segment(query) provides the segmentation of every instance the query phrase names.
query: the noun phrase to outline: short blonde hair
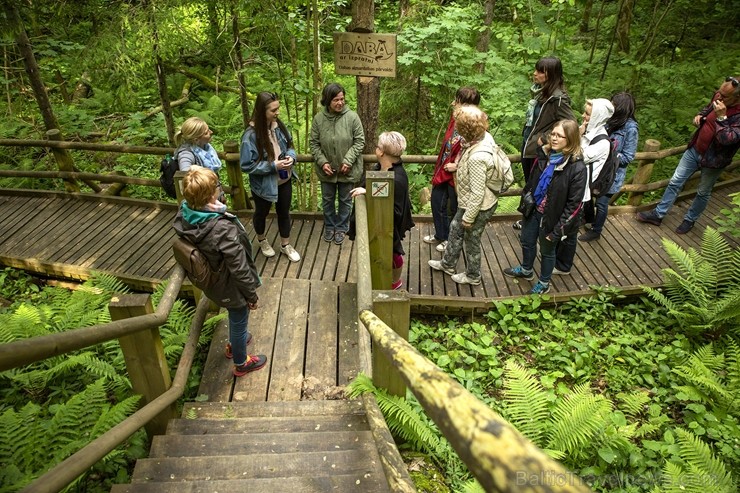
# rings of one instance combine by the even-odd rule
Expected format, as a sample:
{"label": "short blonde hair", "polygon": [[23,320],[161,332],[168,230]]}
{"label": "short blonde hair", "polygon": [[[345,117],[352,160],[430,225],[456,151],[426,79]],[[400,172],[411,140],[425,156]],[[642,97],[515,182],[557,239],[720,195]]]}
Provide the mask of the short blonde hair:
{"label": "short blonde hair", "polygon": [[466,141],[470,142],[481,138],[489,128],[488,115],[477,107],[472,105],[462,105],[456,110],[454,115],[457,131]]}
{"label": "short blonde hair", "polygon": [[183,123],[180,130],[175,135],[175,141],[178,146],[183,142],[194,145],[196,140],[197,140],[205,134],[208,128],[208,124],[202,119],[198,117],[191,117],[186,120]]}
{"label": "short blonde hair", "polygon": [[217,175],[210,169],[204,167],[193,165],[183,179],[183,196],[187,202],[189,207],[193,209],[202,209],[206,204],[210,203],[216,193],[219,181]]}
{"label": "short blonde hair", "polygon": [[397,157],[402,156],[407,146],[407,142],[404,136],[400,133],[395,131],[389,132],[382,132],[378,138],[378,148],[385,153]]}

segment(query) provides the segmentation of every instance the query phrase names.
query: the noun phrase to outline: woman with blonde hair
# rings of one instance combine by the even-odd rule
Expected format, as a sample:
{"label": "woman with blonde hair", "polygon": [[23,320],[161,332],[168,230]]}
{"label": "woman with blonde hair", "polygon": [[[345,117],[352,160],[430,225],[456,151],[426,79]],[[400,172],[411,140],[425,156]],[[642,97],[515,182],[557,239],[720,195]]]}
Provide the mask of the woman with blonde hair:
{"label": "woman with blonde hair", "polygon": [[220,192],[218,178],[214,172],[199,166],[193,166],[183,180],[183,200],[173,226],[177,234],[191,243],[205,256],[214,272],[218,272],[218,280],[209,288],[204,290],[205,296],[228,311],[229,331],[229,342],[226,348],[226,356],[234,361],[233,375],[240,377],[264,367],[267,361],[265,355],[249,355],[246,349],[252,338],[248,330],[249,311],[257,309],[259,300],[256,290],[261,284],[252,256],[252,246],[245,229],[236,216],[226,212],[226,206],[218,200]]}
{"label": "woman with blonde hair", "polygon": [[[504,189],[504,183],[512,183],[513,175],[508,160],[504,163],[497,159],[497,147],[493,138],[488,132],[488,117],[481,109],[471,105],[463,105],[455,113],[456,128],[463,140],[462,149],[456,173],[456,187],[458,199],[458,209],[450,225],[449,238],[441,260],[429,260],[428,264],[432,269],[442,271],[450,275],[455,283],[477,285],[481,283],[481,236],[486,225],[496,210],[498,199],[494,191]],[[455,269],[464,246],[467,267],[465,272],[455,273]]]}
{"label": "woman with blonde hair", "polygon": [[504,274],[510,277],[531,280],[535,277],[533,266],[536,258],[538,242],[541,255],[540,277],[538,281],[528,293],[533,294],[546,294],[550,289],[550,282],[555,264],[558,243],[567,235],[576,235],[582,222],[583,210],[583,199],[587,182],[587,170],[582,158],[581,142],[578,124],[572,120],[560,120],[555,124],[549,136],[549,143],[542,147],[538,156],[537,165],[532,170],[530,177],[522,191],[522,202],[519,208],[524,217],[520,239],[523,257],[520,265],[504,269]]}
{"label": "woman with blonde hair", "polygon": [[206,122],[202,119],[198,117],[191,117],[184,121],[180,129],[175,135],[175,142],[178,146],[174,153],[174,157],[178,163],[178,167],[180,171],[187,171],[194,165],[198,165],[209,169],[218,174],[222,166],[217,152],[210,143],[213,133]]}
{"label": "woman with blonde hair", "polygon": [[[399,132],[382,132],[379,137],[375,152],[378,162],[380,171],[392,171],[394,175],[394,206],[392,260],[392,280],[391,289],[399,289],[404,285],[401,278],[405,252],[402,245],[406,233],[415,225],[412,218],[411,203],[408,190],[409,184],[408,177],[403,165],[401,157],[405,151],[407,144],[405,137]],[[350,192],[352,197],[366,193],[365,188],[357,187]]]}

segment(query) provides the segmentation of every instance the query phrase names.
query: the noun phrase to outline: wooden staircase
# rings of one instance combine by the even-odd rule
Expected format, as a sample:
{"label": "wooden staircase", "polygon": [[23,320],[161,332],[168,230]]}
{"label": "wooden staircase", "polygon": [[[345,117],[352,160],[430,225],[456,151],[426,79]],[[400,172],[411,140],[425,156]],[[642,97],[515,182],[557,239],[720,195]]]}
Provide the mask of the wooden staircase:
{"label": "wooden staircase", "polygon": [[336,400],[332,401],[257,402],[207,402],[186,404],[181,419],[174,419],[169,423],[166,435],[154,437],[149,458],[138,460],[130,484],[112,486],[111,493],[186,492],[279,492],[283,493],[342,492],[390,492],[361,401]]}

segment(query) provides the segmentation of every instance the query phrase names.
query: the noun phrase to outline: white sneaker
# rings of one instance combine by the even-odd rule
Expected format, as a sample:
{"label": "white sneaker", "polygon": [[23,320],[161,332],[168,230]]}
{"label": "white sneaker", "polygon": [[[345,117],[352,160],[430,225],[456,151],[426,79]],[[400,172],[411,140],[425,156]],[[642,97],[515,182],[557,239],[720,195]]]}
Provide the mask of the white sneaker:
{"label": "white sneaker", "polygon": [[452,268],[445,268],[441,260],[430,260],[429,259],[428,264],[431,268],[435,270],[442,271],[450,275],[454,275],[456,271]]}
{"label": "white sneaker", "polygon": [[440,243],[435,247],[438,252],[444,252],[448,243],[447,241],[443,241]]}
{"label": "white sneaker", "polygon": [[435,243],[437,240],[435,236],[433,235],[427,235],[422,238],[423,241],[430,244]]}
{"label": "white sneaker", "polygon": [[275,252],[273,248],[271,246],[267,239],[262,239],[264,240],[259,241],[259,244],[261,252],[264,256],[269,258],[275,256]]}
{"label": "white sneaker", "polygon": [[476,279],[468,277],[466,273],[462,272],[463,273],[458,273],[451,276],[451,279],[455,282],[459,284],[464,284],[477,285],[481,284],[481,279]]}
{"label": "white sneaker", "polygon": [[281,252],[287,256],[291,262],[298,262],[302,259],[300,255],[290,244],[286,244],[288,245],[281,246]]}
{"label": "white sneaker", "polygon": [[552,274],[555,275],[570,275],[571,273],[571,271],[562,271],[557,268],[554,268]]}

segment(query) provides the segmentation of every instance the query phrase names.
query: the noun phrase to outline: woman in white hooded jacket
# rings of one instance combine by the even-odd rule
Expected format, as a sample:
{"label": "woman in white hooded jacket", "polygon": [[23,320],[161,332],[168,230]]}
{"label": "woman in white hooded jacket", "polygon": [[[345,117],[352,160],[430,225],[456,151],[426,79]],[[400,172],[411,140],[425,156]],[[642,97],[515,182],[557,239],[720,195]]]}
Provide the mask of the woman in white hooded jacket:
{"label": "woman in white hooded jacket", "polygon": [[[608,99],[600,98],[586,101],[580,129],[581,135],[581,146],[583,150],[583,159],[586,165],[588,177],[583,199],[585,220],[588,223],[592,222],[595,214],[591,196],[590,184],[598,177],[609,155],[611,143],[608,138],[592,143],[599,135],[607,136],[606,123],[614,112],[614,107]],[[570,274],[577,248],[577,233],[561,239],[558,245],[556,256],[556,263],[552,274],[559,275],[566,275]]]}

